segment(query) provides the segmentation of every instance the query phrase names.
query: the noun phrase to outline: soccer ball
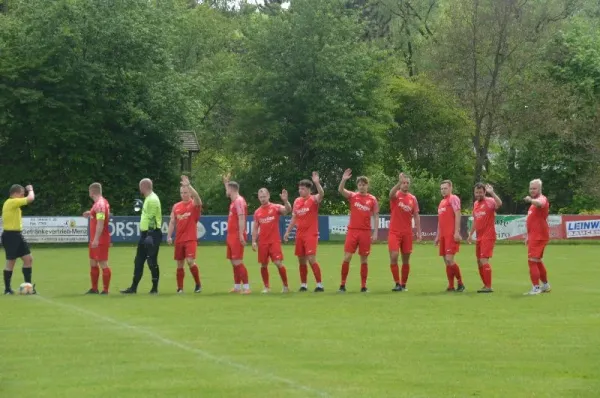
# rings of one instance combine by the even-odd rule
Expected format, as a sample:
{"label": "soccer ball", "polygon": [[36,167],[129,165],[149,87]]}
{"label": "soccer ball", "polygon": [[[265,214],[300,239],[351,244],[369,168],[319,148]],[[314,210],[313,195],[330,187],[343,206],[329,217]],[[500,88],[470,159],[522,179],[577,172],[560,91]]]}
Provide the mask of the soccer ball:
{"label": "soccer ball", "polygon": [[28,295],[32,294],[33,290],[33,285],[30,283],[22,283],[19,287],[19,294],[24,295]]}

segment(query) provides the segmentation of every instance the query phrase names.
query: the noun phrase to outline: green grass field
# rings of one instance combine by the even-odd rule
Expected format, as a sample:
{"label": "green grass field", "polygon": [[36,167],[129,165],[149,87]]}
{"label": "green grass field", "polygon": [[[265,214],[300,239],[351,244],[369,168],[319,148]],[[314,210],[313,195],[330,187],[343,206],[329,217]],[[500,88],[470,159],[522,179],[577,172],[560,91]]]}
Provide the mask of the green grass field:
{"label": "green grass field", "polygon": [[[57,397],[501,397],[600,397],[600,320],[597,246],[554,245],[547,248],[546,261],[553,293],[532,297],[523,296],[529,287],[525,247],[518,245],[497,246],[494,261],[494,295],[476,295],[481,284],[473,258],[473,247],[464,246],[458,257],[468,291],[463,294],[442,293],[446,285],[445,271],[433,245],[418,245],[414,254],[408,292],[393,293],[386,246],[376,245],[370,262],[369,294],[359,294],[359,267],[353,262],[346,295],[337,294],[342,245],[321,245],[319,254],[326,290],[325,294],[303,293],[279,294],[280,280],[275,268],[270,269],[274,294],[261,295],[260,273],[251,250],[246,259],[254,292],[251,296],[228,295],[232,276],[221,246],[201,246],[198,254],[205,292],[193,295],[193,278],[186,272],[187,294],[175,295],[175,271],[171,248],[163,247],[160,255],[162,276],[159,296],[147,296],[150,284],[147,268],[138,296],[122,297],[116,292],[130,283],[134,247],[115,247],[110,254],[113,271],[112,294],[107,297],[82,295],[89,287],[86,248],[32,248],[35,259],[34,277],[40,296],[0,296],[0,396]],[[291,246],[285,246],[291,287],[296,291],[299,278]],[[15,288],[23,281],[19,269],[12,284]]]}

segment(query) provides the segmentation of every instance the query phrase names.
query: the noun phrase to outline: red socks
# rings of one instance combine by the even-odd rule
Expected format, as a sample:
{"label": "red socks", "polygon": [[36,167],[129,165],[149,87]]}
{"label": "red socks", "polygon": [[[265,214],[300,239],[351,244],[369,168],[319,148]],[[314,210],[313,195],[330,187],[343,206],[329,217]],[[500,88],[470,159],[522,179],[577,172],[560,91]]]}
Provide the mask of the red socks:
{"label": "red socks", "polygon": [[342,264],[341,273],[341,285],[345,285],[346,283],[347,277],[349,273],[349,270],[350,266],[349,262],[344,261]]}
{"label": "red socks", "polygon": [[243,284],[247,285],[249,282],[248,272],[244,264],[243,263],[238,266],[240,269],[240,277]]}
{"label": "red socks", "polygon": [[403,264],[402,267],[401,272],[402,274],[401,285],[406,286],[410,271],[410,265],[408,264]]}
{"label": "red socks", "polygon": [[100,271],[100,267],[96,266],[92,266],[90,269],[90,274],[92,289],[94,290],[98,290],[98,284]]}
{"label": "red socks", "polygon": [[463,284],[462,279],[462,277],[460,269],[457,263],[455,263],[451,266],[454,268],[454,275],[456,279],[458,284],[461,285]]}
{"label": "red socks", "polygon": [[548,282],[547,275],[547,271],[545,266],[542,261],[541,261],[537,263],[539,271],[540,279],[543,283],[547,283]]}
{"label": "red socks", "polygon": [[261,266],[260,269],[263,282],[264,286],[268,288],[269,286],[269,275],[268,268],[263,266]]}
{"label": "red socks", "polygon": [[112,274],[110,267],[109,267],[102,269],[102,273],[103,289],[104,292],[108,292],[109,290],[110,283]]}
{"label": "red socks", "polygon": [[390,267],[393,277],[395,283],[398,284],[400,283],[400,273],[398,264],[391,264]]}
{"label": "red socks", "polygon": [[446,271],[448,283],[448,287],[452,289],[453,287],[454,289],[454,267],[451,265],[447,265],[446,267]]}
{"label": "red socks", "polygon": [[311,266],[315,279],[317,283],[321,283],[322,282],[321,275],[321,271],[318,263],[314,262],[316,263],[311,264]]}
{"label": "red socks", "polygon": [[361,278],[361,288],[366,288],[367,279],[368,275],[368,265],[367,263],[363,263],[362,265],[361,263],[361,268],[360,272]]}
{"label": "red socks", "polygon": [[288,286],[287,273],[286,269],[284,265],[280,266],[282,267],[278,267],[279,274],[282,280],[283,286],[286,287]]}
{"label": "red socks", "polygon": [[486,288],[491,288],[492,286],[492,271],[491,264],[488,263],[478,267],[480,276],[483,283]]}
{"label": "red socks", "polygon": [[530,278],[533,285],[535,286],[539,286],[540,278],[540,269],[538,263],[530,260],[528,262],[530,274]]}
{"label": "red socks", "polygon": [[201,284],[200,276],[199,273],[199,269],[197,265],[198,264],[194,264],[190,267],[190,271],[195,281],[195,284],[200,286]]}
{"label": "red socks", "polygon": [[236,266],[233,266],[234,283],[239,286],[242,282],[241,274],[241,270],[240,265]]}
{"label": "red socks", "polygon": [[177,288],[178,290],[183,289],[184,280],[185,272],[184,268],[177,268],[176,274],[177,284]]}
{"label": "red socks", "polygon": [[300,275],[300,279],[302,284],[307,284],[307,280],[308,270],[307,264],[300,264],[299,267]]}
{"label": "red socks", "polygon": [[448,281],[448,287],[450,288],[454,288],[454,278],[456,278],[458,284],[461,285],[463,284],[462,279],[461,272],[459,267],[458,264],[454,263],[454,264],[448,266],[447,264],[446,268],[446,272]]}
{"label": "red socks", "polygon": [[[100,275],[100,266],[95,266],[90,268],[90,275],[92,287],[93,290],[98,290],[99,279]],[[108,267],[102,269],[102,273],[103,291],[108,293],[110,284],[111,276],[111,269]]]}

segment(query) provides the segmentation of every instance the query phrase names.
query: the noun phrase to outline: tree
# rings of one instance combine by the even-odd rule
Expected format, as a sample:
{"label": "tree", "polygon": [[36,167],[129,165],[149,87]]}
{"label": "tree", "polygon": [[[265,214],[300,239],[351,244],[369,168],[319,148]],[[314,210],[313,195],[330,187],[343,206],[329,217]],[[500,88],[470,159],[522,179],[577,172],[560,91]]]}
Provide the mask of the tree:
{"label": "tree", "polygon": [[[454,184],[464,192],[470,192],[473,158],[470,142],[471,121],[465,111],[455,104],[452,98],[439,90],[423,77],[413,81],[402,78],[393,78],[389,86],[391,98],[394,104],[394,117],[396,125],[387,132],[383,151],[382,162],[385,172],[391,176],[397,175],[398,171],[403,171],[402,166],[403,162],[415,170],[428,171],[431,175],[453,180]],[[398,164],[398,155],[401,155],[401,160]]]}
{"label": "tree", "polygon": [[424,44],[430,41],[435,41],[434,29],[436,13],[440,4],[440,0],[356,0],[351,2],[357,7],[362,7],[364,17],[368,25],[370,38],[382,38],[388,47],[392,48],[396,54],[400,55],[406,67],[406,71],[410,77],[417,76],[420,70],[421,54],[427,48]]}
{"label": "tree", "polygon": [[494,139],[502,132],[505,106],[514,88],[523,82],[519,79],[536,55],[536,50],[549,34],[548,27],[566,18],[575,11],[575,0],[547,0],[540,2],[533,2],[513,0],[502,1],[488,0],[458,0],[447,4],[443,11],[443,21],[438,29],[439,44],[435,47],[437,66],[434,72],[441,81],[458,95],[464,105],[470,109],[474,123],[471,140],[476,156],[474,175],[474,182],[479,181],[490,169],[489,149]]}
{"label": "tree", "polygon": [[30,0],[11,2],[10,13],[0,18],[0,45],[2,49],[0,60],[0,146],[3,189],[13,182],[31,183],[40,189],[35,208],[37,214],[78,214],[89,202],[87,187],[93,180],[104,183],[115,213],[130,210],[132,198],[138,195],[138,181],[144,177],[153,178],[158,192],[172,192],[176,195],[179,142],[174,131],[188,126],[187,100],[183,94],[184,81],[174,72],[169,53],[169,23],[150,2],[139,0],[110,4],[103,1],[57,1]]}
{"label": "tree", "polygon": [[342,1],[299,0],[292,3],[288,11],[269,16],[258,14],[253,16],[245,34],[247,51],[243,58],[247,79],[244,86],[245,97],[237,110],[238,117],[232,147],[245,161],[234,170],[243,184],[255,191],[264,184],[276,190],[283,188],[294,190],[298,180],[309,177],[313,170],[320,171],[329,198],[336,198],[335,188],[344,168],[352,168],[357,176],[365,172],[366,166],[376,158],[383,133],[392,123],[383,87],[384,74],[378,61],[383,59],[383,54],[360,40],[363,30],[356,11],[343,8]]}

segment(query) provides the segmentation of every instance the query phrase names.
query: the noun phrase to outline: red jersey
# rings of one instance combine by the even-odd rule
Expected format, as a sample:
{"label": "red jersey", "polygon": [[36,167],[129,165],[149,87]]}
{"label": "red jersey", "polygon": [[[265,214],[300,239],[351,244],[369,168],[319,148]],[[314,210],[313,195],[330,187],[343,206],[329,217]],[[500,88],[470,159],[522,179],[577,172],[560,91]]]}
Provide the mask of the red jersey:
{"label": "red jersey", "polygon": [[[227,236],[238,238],[240,230],[239,219],[237,218],[241,215],[247,215],[247,204],[245,200],[242,196],[238,196],[235,200],[231,202],[229,209],[228,223]],[[242,226],[244,235],[246,235],[246,226],[245,224]]]}
{"label": "red jersey", "polygon": [[254,214],[254,222],[258,223],[258,240],[259,244],[264,244],[277,243],[281,242],[281,239],[279,227],[280,217],[284,208],[286,207],[278,204],[267,203],[269,204],[263,205],[256,210]]}
{"label": "red jersey", "polygon": [[350,205],[350,219],[348,229],[367,230],[371,231],[371,219],[373,214],[379,211],[378,201],[372,194],[363,194],[352,192],[348,198]]}
{"label": "red jersey", "polygon": [[475,201],[473,209],[474,226],[476,233],[477,241],[486,240],[495,240],[496,238],[495,220],[496,210],[496,203],[494,199],[486,196],[482,201]]}
{"label": "red jersey", "polygon": [[547,219],[548,217],[550,204],[545,196],[540,195],[535,199],[542,202],[542,206],[539,208],[532,204],[529,209],[526,222],[528,238],[531,241],[549,241],[549,227]]}
{"label": "red jersey", "polygon": [[440,233],[440,237],[449,236],[454,236],[455,230],[455,224],[456,218],[455,211],[461,211],[461,203],[459,198],[455,195],[450,195],[442,199],[438,207],[438,224]]}
{"label": "red jersey", "polygon": [[176,222],[176,236],[175,243],[181,243],[191,241],[198,241],[197,230],[197,223],[201,214],[201,207],[196,205],[193,200],[190,200],[186,202],[181,201],[175,204],[173,208],[173,212]]}
{"label": "red jersey", "polygon": [[110,214],[110,206],[108,202],[104,197],[100,197],[93,205],[90,211],[90,240],[93,240],[95,236],[97,225],[98,220],[104,220],[104,226],[99,240],[99,244],[102,245],[110,244],[111,241],[108,223]]}
{"label": "red jersey", "polygon": [[306,198],[299,197],[294,201],[293,208],[293,213],[296,217],[297,234],[318,235],[318,214],[319,204],[316,195],[311,195]]}
{"label": "red jersey", "polygon": [[399,190],[390,202],[391,216],[389,229],[389,233],[401,235],[406,234],[412,234],[412,223],[413,217],[419,213],[419,205],[416,197],[410,193],[404,193]]}

